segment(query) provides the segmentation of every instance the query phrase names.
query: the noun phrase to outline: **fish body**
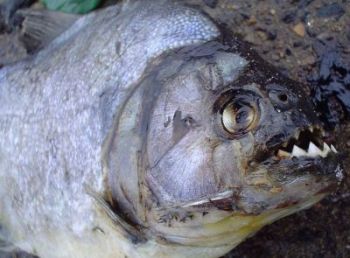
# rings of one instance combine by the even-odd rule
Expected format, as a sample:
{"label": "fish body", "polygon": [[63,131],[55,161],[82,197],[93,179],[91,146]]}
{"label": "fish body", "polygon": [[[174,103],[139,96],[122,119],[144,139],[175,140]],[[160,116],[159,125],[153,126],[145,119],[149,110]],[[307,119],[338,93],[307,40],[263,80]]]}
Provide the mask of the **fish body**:
{"label": "fish body", "polygon": [[181,4],[168,1],[139,1],[111,7],[82,17],[49,45],[31,58],[0,70],[0,237],[6,248],[17,248],[42,257],[220,257],[266,224],[310,206],[324,197],[336,184],[341,168],[335,147],[321,140],[323,131],[310,102],[306,99],[304,86],[286,78],[265,62],[248,46],[201,11]]}

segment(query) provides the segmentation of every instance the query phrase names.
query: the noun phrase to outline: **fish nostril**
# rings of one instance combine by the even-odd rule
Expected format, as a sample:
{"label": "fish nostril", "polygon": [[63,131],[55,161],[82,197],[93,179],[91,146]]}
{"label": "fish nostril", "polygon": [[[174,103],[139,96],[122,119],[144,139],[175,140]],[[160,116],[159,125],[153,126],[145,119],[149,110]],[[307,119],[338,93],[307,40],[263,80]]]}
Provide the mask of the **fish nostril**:
{"label": "fish nostril", "polygon": [[293,95],[288,92],[281,90],[271,90],[269,93],[269,97],[273,105],[277,108],[283,111],[284,111],[292,107],[295,102]]}

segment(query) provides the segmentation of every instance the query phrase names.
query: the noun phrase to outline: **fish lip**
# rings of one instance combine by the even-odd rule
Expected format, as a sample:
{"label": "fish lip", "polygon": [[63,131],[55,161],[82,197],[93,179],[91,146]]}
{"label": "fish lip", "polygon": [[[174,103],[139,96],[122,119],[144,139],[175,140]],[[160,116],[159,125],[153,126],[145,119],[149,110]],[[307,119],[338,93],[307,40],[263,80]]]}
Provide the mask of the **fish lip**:
{"label": "fish lip", "polygon": [[283,160],[274,157],[275,164],[287,166],[285,167],[292,167],[296,170],[303,169],[318,168],[323,167],[323,165],[331,163],[334,164],[340,164],[339,160],[340,154],[331,152],[325,157],[318,156],[316,157],[309,157],[305,156],[297,157],[293,157],[289,159],[281,159]]}
{"label": "fish lip", "polygon": [[312,176],[323,182],[334,183],[340,185],[344,180],[345,175],[343,171],[343,167],[341,161],[342,153],[330,153],[325,157],[313,157],[315,158],[307,157],[294,157],[291,159],[287,159],[279,160],[275,158],[272,158],[263,165],[270,167],[269,168],[271,172],[278,178],[279,177],[284,178],[285,176],[290,177]]}

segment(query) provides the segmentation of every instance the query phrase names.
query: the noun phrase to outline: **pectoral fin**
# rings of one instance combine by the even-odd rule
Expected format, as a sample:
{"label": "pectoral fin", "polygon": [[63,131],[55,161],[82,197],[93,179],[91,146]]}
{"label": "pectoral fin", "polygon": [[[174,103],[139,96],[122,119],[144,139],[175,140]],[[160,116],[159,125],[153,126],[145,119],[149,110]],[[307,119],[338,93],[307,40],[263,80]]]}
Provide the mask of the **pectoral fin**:
{"label": "pectoral fin", "polygon": [[89,187],[85,186],[86,193],[92,197],[95,200],[98,207],[102,209],[105,214],[113,223],[121,232],[124,236],[124,237],[128,239],[132,242],[134,243],[138,243],[146,241],[146,239],[144,235],[141,230],[141,226],[139,225],[132,225],[126,221],[114,211],[113,211],[111,207],[103,197],[99,194],[94,191]]}
{"label": "pectoral fin", "polygon": [[[0,224],[0,251],[10,252],[11,251],[15,249],[13,245],[11,243],[9,238],[9,234],[7,230]],[[2,257],[1,254],[0,252],[0,257]]]}

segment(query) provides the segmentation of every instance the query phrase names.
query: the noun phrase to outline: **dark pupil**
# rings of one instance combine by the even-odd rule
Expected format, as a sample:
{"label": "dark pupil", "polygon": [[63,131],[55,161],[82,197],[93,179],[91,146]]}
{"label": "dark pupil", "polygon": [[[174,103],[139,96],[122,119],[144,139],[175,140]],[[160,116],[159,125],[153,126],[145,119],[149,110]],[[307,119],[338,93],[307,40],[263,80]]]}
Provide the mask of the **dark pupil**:
{"label": "dark pupil", "polygon": [[242,124],[249,122],[248,120],[249,112],[249,108],[245,106],[246,107],[240,107],[237,112],[236,116],[236,120],[237,124],[241,124],[244,123]]}
{"label": "dark pupil", "polygon": [[285,94],[279,94],[278,97],[280,101],[285,102],[288,100],[288,96]]}
{"label": "dark pupil", "polygon": [[236,115],[235,119],[237,124],[238,125],[243,127],[248,125],[250,123],[249,119],[249,115],[251,111],[250,107],[246,105],[242,104],[236,104],[235,111],[236,109]]}

